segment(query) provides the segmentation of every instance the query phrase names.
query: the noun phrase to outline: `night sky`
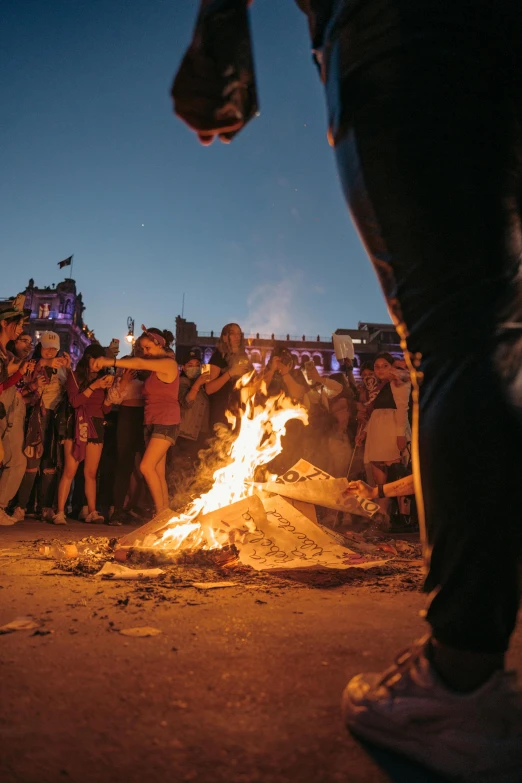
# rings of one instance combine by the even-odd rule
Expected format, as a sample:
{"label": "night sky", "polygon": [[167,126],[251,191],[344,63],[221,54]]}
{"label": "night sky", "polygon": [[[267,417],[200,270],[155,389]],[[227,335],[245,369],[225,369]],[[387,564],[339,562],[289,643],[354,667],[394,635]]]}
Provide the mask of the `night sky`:
{"label": "night sky", "polygon": [[388,321],[376,280],[345,210],[331,148],[327,145],[324,103],[321,85],[311,60],[306,21],[291,0],[256,0],[252,15],[261,115],[229,146],[215,144],[204,149],[172,112],[169,92],[172,79],[190,37],[198,3],[191,0],[4,0],[0,35],[1,175],[2,230],[0,234],[1,298],[24,289],[30,276],[42,287],[64,278],[56,263],[74,252],[73,275],[88,307],[84,317],[102,343],[125,335],[127,315],[149,325],[172,329],[185,292],[185,317],[196,322],[200,331],[219,330],[224,323],[235,319],[249,332],[326,336],[339,327],[355,327],[359,320]]}

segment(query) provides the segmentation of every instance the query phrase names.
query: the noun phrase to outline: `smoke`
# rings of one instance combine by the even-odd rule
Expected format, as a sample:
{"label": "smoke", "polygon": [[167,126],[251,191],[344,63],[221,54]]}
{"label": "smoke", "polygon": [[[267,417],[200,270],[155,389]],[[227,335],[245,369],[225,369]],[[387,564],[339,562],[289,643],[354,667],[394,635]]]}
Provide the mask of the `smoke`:
{"label": "smoke", "polygon": [[244,327],[245,332],[249,333],[272,334],[282,335],[288,333],[298,331],[296,312],[302,280],[302,274],[297,272],[284,278],[278,282],[271,282],[257,286],[247,300],[248,308],[248,313]]}

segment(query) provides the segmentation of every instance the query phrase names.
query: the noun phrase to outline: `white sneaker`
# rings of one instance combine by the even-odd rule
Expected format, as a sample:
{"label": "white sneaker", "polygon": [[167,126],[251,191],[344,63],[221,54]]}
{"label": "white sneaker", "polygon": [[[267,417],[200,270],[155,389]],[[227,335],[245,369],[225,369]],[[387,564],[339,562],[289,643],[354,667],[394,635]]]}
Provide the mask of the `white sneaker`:
{"label": "white sneaker", "polygon": [[16,507],[13,512],[12,514],[12,518],[14,518],[16,522],[23,521],[24,521],[25,517],[25,509],[19,508],[21,507]]}
{"label": "white sneaker", "polygon": [[78,520],[81,521],[86,521],[87,517],[89,514],[88,510],[88,506],[83,506],[80,511],[78,515]]}
{"label": "white sneaker", "polygon": [[105,520],[103,516],[96,511],[92,511],[94,512],[89,513],[85,519],[85,523],[103,524]]}
{"label": "white sneaker", "polygon": [[45,507],[42,509],[41,516],[41,521],[46,522],[52,522],[53,518],[55,514],[54,510],[51,508]]}
{"label": "white sneaker", "polygon": [[361,674],[351,680],[344,691],[342,705],[346,724],[357,736],[406,756],[450,778],[471,783],[520,783],[522,779],[522,699],[513,672],[498,671],[480,688],[468,695],[451,691],[440,681],[426,656],[426,639],[398,656],[395,665],[382,674]]}
{"label": "white sneaker", "polygon": [[0,508],[0,526],[7,526],[14,525],[18,520],[13,516],[8,515],[4,509]]}
{"label": "white sneaker", "polygon": [[58,525],[65,525],[67,524],[67,520],[64,513],[62,512],[58,512],[52,516],[51,520],[50,520],[53,524]]}

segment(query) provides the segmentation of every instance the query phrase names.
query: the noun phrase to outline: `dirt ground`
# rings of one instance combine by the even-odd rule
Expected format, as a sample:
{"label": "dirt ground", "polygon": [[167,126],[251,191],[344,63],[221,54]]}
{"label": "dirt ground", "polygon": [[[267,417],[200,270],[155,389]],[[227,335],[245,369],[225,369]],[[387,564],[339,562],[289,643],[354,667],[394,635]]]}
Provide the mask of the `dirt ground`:
{"label": "dirt ground", "polygon": [[[39,558],[35,539],[79,539],[87,534],[112,535],[113,530],[73,524],[63,531],[28,520],[12,528],[0,528],[0,626],[20,616],[32,615],[39,628],[0,635],[1,731],[0,779],[4,783],[142,783],[194,781],[198,783],[347,783],[434,783],[441,779],[397,757],[361,745],[344,730],[339,709],[340,694],[348,678],[362,670],[380,670],[389,665],[397,652],[424,632],[419,568],[410,564],[363,573],[344,579],[294,580],[263,575],[249,578],[172,566],[161,582],[114,582],[57,572],[53,561]],[[141,639],[120,634],[120,630],[149,625],[162,633]],[[237,582],[235,586],[214,590],[191,587],[193,580]],[[522,632],[517,632],[510,656],[510,665],[522,664]]]}

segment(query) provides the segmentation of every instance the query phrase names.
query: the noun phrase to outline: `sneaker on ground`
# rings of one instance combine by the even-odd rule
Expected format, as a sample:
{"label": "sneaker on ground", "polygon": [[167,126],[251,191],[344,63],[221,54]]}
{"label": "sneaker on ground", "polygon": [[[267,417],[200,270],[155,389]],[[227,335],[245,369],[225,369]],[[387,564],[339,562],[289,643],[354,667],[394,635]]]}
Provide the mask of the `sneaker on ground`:
{"label": "sneaker on ground", "polygon": [[103,516],[98,512],[96,511],[92,511],[94,512],[91,512],[86,516],[85,521],[87,523],[99,524],[103,524],[105,520]]}
{"label": "sneaker on ground", "polygon": [[52,517],[49,521],[56,525],[66,525],[67,521],[64,513],[63,512],[59,512],[55,514]]}
{"label": "sneaker on ground", "polygon": [[361,674],[351,680],[344,691],[342,704],[345,721],[354,734],[368,741],[410,758],[452,779],[469,783],[520,783],[522,776],[522,698],[513,672],[497,671],[483,686],[471,693],[454,692],[445,686],[434,671],[426,655],[427,640],[423,639],[411,648],[398,656],[395,665],[382,674]]}
{"label": "sneaker on ground", "polygon": [[88,510],[88,506],[83,506],[80,511],[78,515],[78,520],[81,521],[86,521],[89,514]]}
{"label": "sneaker on ground", "polygon": [[20,521],[24,521],[25,517],[25,510],[20,507],[16,507],[12,513],[12,517],[18,522]]}
{"label": "sneaker on ground", "polygon": [[52,521],[55,514],[54,510],[51,508],[45,507],[42,509],[41,516],[41,521],[45,522],[49,522]]}
{"label": "sneaker on ground", "polygon": [[4,526],[8,526],[13,525],[18,521],[14,516],[10,516],[4,509],[0,508],[0,525]]}

